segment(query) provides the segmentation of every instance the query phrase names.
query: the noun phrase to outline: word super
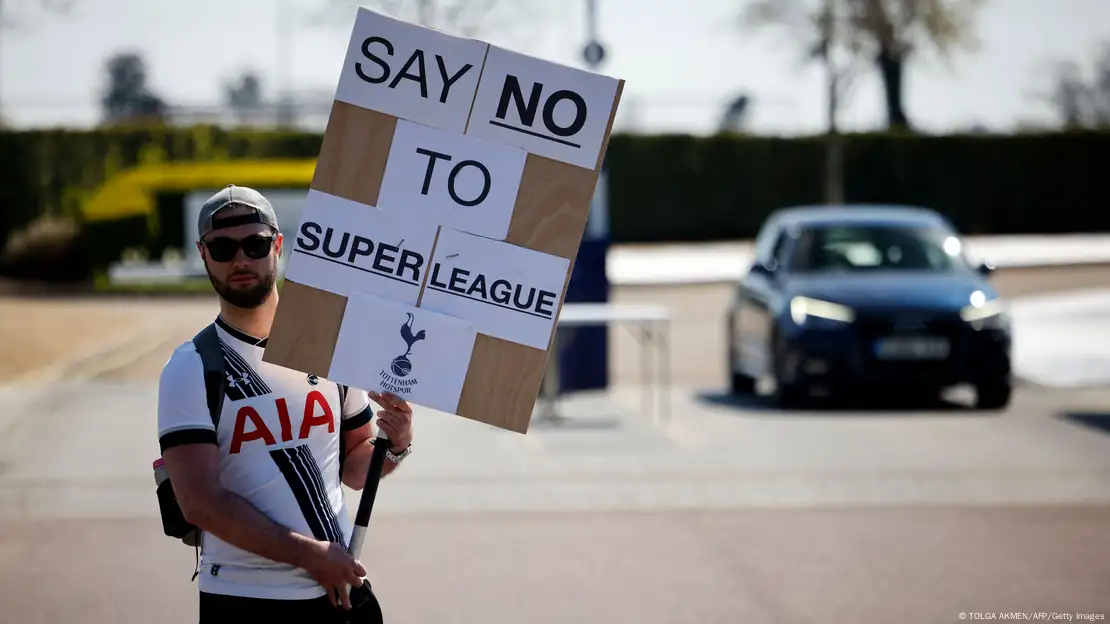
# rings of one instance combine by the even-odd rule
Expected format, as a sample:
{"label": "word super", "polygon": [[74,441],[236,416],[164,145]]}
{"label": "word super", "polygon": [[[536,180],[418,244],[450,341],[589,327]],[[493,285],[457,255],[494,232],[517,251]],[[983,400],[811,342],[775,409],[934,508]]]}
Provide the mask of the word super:
{"label": "word super", "polygon": [[438,225],[401,214],[392,216],[383,210],[310,189],[286,269],[286,276],[290,281],[345,296],[360,292],[415,304],[438,229]]}

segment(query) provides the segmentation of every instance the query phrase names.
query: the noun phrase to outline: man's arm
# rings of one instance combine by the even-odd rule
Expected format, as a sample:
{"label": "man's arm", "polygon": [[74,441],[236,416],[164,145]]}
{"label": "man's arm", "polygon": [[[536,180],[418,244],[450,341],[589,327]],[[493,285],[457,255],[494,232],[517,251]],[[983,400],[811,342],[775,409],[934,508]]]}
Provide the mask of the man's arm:
{"label": "man's arm", "polygon": [[[371,393],[361,390],[349,389],[342,408],[341,443],[346,451],[341,478],[343,483],[356,491],[364,488],[373,453],[376,431],[373,421],[373,401],[384,408],[380,411],[377,426],[384,426],[395,453],[399,453],[409,446],[412,437],[411,426],[412,407],[395,395]],[[383,464],[382,477],[389,475],[397,468],[398,464],[388,460]]]}
{"label": "man's arm", "polygon": [[[361,490],[365,485],[373,452],[376,433],[371,422],[367,423],[353,430],[344,431],[342,442],[347,450],[342,472],[342,482],[353,490]],[[385,477],[394,471],[398,464],[387,460],[384,464],[381,477]]]}
{"label": "man's arm", "polygon": [[310,562],[319,557],[326,544],[300,534],[271,520],[245,499],[223,487],[220,482],[218,450],[214,444],[199,443],[179,445],[166,449],[163,456],[175,494],[185,519],[192,524],[238,547],[270,559],[303,568],[310,567]]}

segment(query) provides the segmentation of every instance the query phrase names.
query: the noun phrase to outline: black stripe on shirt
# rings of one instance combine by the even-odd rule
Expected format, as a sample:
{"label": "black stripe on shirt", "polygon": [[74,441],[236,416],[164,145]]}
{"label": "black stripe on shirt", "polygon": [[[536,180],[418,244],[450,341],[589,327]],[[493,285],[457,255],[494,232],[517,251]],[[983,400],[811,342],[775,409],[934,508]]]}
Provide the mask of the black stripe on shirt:
{"label": "black stripe on shirt", "polygon": [[320,468],[307,445],[297,447],[302,451],[298,459],[302,464],[304,471],[314,484],[313,493],[317,500],[318,507],[323,511],[332,535],[332,542],[344,543],[342,532],[340,528],[338,519],[331,506]]}
{"label": "black stripe on shirt", "polygon": [[227,390],[227,396],[230,400],[235,401],[250,397],[255,397],[271,393],[271,389],[240,355],[231,347],[221,341],[221,346],[224,356],[228,379]]}
{"label": "black stripe on shirt", "polygon": [[164,452],[168,449],[177,446],[188,444],[202,443],[207,444],[217,444],[217,437],[214,430],[205,428],[190,428],[173,431],[160,436],[159,441],[161,451]]}
{"label": "black stripe on shirt", "polygon": [[319,540],[343,543],[339,532],[337,522],[327,502],[327,497],[323,495],[321,481],[318,476],[314,477],[311,472],[316,465],[314,461],[308,462],[305,458],[312,459],[308,444],[286,449],[275,449],[270,452],[272,458],[283,474],[314,537]]}
{"label": "black stripe on shirt", "polygon": [[372,419],[373,413],[371,408],[369,405],[360,412],[341,421],[341,431],[348,431],[356,429],[368,423]]}

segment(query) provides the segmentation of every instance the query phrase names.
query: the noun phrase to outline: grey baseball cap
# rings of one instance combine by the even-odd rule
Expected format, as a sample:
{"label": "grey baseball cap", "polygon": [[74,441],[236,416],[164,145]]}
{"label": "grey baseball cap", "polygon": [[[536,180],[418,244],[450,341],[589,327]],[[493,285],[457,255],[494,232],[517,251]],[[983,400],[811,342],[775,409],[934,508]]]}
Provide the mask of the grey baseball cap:
{"label": "grey baseball cap", "polygon": [[[210,232],[217,229],[250,223],[260,223],[270,226],[275,230],[279,230],[276,214],[270,202],[259,192],[251,188],[232,184],[217,192],[205,202],[200,211],[198,219],[198,237],[202,238]],[[254,213],[234,217],[218,218],[218,212],[229,205],[238,205],[253,209]]]}

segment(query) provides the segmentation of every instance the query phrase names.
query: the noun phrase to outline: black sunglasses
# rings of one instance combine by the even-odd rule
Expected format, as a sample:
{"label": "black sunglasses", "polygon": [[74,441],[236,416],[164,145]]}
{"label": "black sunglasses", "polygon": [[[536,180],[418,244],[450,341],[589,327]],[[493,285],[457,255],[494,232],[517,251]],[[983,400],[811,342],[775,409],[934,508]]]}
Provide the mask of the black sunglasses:
{"label": "black sunglasses", "polygon": [[210,257],[217,262],[227,262],[233,259],[241,247],[246,257],[253,259],[261,259],[269,255],[275,236],[257,234],[238,239],[223,237],[218,237],[203,241],[209,252]]}

